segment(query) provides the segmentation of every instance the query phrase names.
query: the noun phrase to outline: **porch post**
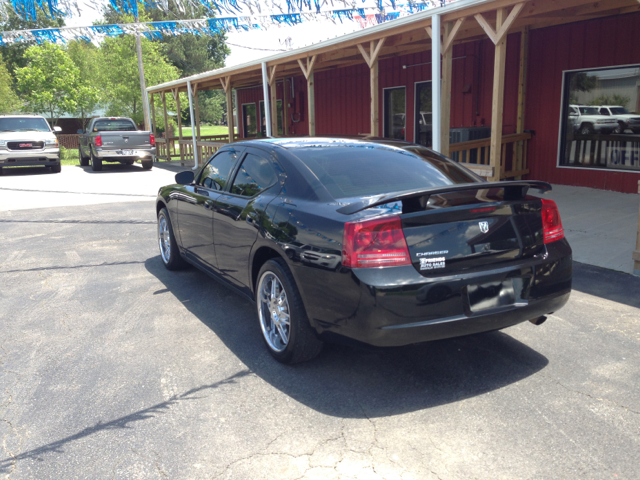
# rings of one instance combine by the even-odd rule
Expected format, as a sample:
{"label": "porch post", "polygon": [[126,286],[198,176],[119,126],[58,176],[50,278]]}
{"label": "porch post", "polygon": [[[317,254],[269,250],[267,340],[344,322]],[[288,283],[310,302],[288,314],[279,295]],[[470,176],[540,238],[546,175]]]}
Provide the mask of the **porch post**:
{"label": "porch post", "polygon": [[233,104],[231,80],[231,76],[224,78],[220,78],[222,85],[226,95],[227,118],[228,128],[228,142],[231,143],[235,140],[234,136],[235,130],[234,125]]}
{"label": "porch post", "polygon": [[154,97],[154,93],[150,93],[151,114],[152,114],[152,125],[154,137],[157,138],[157,136],[156,115]]}
{"label": "porch post", "polygon": [[[265,110],[264,114],[264,118],[266,129],[266,137],[272,137],[271,122],[271,109],[269,91],[268,87],[269,83],[266,63],[262,62],[262,72],[263,94]],[[258,126],[261,128],[261,125]]]}
{"label": "porch post", "polygon": [[166,160],[169,161],[171,160],[170,153],[170,146],[168,134],[168,116],[166,104],[166,93],[163,91],[161,95],[162,96],[163,108],[164,122],[165,126],[164,130],[164,134],[166,153]]}
{"label": "porch post", "polygon": [[181,163],[183,163],[184,153],[180,142],[183,138],[182,130],[181,109],[181,105],[179,92],[179,88],[174,89],[174,98],[176,103],[177,115],[178,134],[179,142],[180,155]]}
{"label": "porch post", "polygon": [[314,86],[314,76],[313,69],[317,56],[315,55],[310,58],[307,56],[306,63],[306,67],[300,59],[297,60],[300,67],[304,75],[307,80],[308,100],[309,132],[309,136],[315,136],[315,109]]}
{"label": "porch post", "polygon": [[378,59],[380,51],[386,39],[384,38],[377,41],[370,41],[368,53],[361,43],[357,45],[361,53],[370,69],[370,135],[374,137],[380,136],[379,127],[379,70]]}
{"label": "porch post", "polygon": [[193,84],[193,99],[195,111],[195,117],[197,136],[197,141],[201,141],[201,128],[200,123],[199,106],[198,83]]}
{"label": "porch post", "polygon": [[432,16],[432,50],[431,48],[432,57],[431,61],[432,65],[432,150],[442,153],[442,148],[441,144],[442,136],[442,121],[441,106],[442,102],[441,89],[441,44],[440,40],[441,24],[440,15],[436,14]]}
{"label": "porch post", "polygon": [[198,158],[197,145],[195,123],[194,119],[193,96],[191,81],[187,81],[187,87],[190,113],[192,136],[193,150],[194,164],[193,170],[198,169],[199,165]]}
{"label": "porch post", "polygon": [[274,65],[269,71],[269,85],[270,95],[271,117],[271,126],[272,136],[277,137],[278,135],[278,130],[277,119],[278,115],[277,108],[277,95],[275,78],[275,74],[277,66],[278,65]]}
{"label": "porch post", "polygon": [[502,139],[505,71],[506,61],[507,34],[509,29],[526,3],[522,2],[514,6],[510,14],[506,17],[506,9],[501,7],[497,10],[495,31],[480,13],[475,15],[477,21],[495,45],[495,53],[492,104],[492,118],[490,152],[490,166],[493,174],[489,177],[489,181],[498,181],[501,177]]}
{"label": "porch post", "polygon": [[[494,72],[492,100],[492,119],[490,153],[490,165],[493,170],[493,174],[489,181],[500,181],[501,173],[502,131],[503,123],[504,91],[504,86],[506,62],[506,35],[495,45],[495,51]],[[500,30],[504,21],[505,13],[505,9],[501,8],[497,10],[496,23],[496,30]]]}
{"label": "porch post", "polygon": [[[639,211],[638,226],[636,245],[636,250],[633,252],[632,257],[634,261],[634,272],[633,270],[634,275],[640,276],[640,213]],[[640,179],[638,182],[638,192],[640,195]]]}
{"label": "porch post", "polygon": [[[528,57],[529,29],[527,25],[521,33],[519,81],[518,98],[517,125],[517,129],[516,133],[520,134],[524,133],[524,124],[526,101]],[[519,141],[514,144],[514,160],[515,164],[514,171],[519,172],[525,168],[524,161],[524,155],[525,141]],[[520,175],[516,177],[517,181],[523,177]]]}

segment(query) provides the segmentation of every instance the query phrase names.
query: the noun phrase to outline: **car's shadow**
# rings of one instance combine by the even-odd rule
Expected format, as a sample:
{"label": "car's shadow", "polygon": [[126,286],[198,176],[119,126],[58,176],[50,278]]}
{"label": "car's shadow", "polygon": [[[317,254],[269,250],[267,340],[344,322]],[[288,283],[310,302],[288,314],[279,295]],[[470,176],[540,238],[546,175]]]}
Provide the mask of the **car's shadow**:
{"label": "car's shadow", "polygon": [[13,167],[9,167],[5,166],[2,169],[2,176],[18,176],[47,175],[52,174],[50,167],[45,166]]}
{"label": "car's shadow", "polygon": [[195,269],[172,273],[165,269],[158,255],[145,261],[146,269],[167,287],[156,291],[158,295],[172,294],[200,321],[209,327],[222,341],[254,374],[297,401],[324,414],[348,418],[372,418],[412,412],[465,399],[489,392],[519,381],[546,367],[548,359],[504,333],[496,332],[393,349],[367,349],[329,345],[319,357],[309,362],[292,366],[281,365],[270,356],[263,343],[252,303]]}
{"label": "car's shadow", "polygon": [[141,164],[137,163],[130,165],[118,163],[112,163],[104,162],[102,165],[102,171],[93,171],[90,165],[88,166],[83,166],[77,165],[77,167],[83,169],[86,173],[95,174],[113,173],[126,172],[148,172],[152,170],[144,170]]}

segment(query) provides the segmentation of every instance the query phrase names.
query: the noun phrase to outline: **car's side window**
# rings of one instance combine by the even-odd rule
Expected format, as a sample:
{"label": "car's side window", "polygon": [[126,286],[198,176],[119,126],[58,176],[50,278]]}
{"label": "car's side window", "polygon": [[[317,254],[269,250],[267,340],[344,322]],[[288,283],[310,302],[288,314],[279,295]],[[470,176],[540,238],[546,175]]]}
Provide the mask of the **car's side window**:
{"label": "car's side window", "polygon": [[610,114],[607,108],[601,108],[600,110],[600,114],[604,116],[610,116]]}
{"label": "car's side window", "polygon": [[228,181],[233,167],[240,154],[241,153],[233,149],[229,149],[221,152],[214,156],[208,164],[204,168],[200,177],[199,184],[208,188],[215,190],[223,190]]}
{"label": "car's side window", "polygon": [[254,154],[248,153],[245,158],[237,173],[231,188],[231,193],[248,197],[252,197],[260,193],[277,182],[277,174],[270,160]]}

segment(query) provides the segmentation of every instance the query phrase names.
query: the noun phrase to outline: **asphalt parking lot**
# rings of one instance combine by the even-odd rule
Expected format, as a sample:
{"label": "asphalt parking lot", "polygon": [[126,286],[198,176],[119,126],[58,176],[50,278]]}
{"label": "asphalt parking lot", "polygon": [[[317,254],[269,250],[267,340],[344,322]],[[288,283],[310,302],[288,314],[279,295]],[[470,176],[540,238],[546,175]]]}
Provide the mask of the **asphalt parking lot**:
{"label": "asphalt parking lot", "polygon": [[640,478],[640,278],[576,263],[573,293],[569,304],[538,328],[527,322],[504,331],[389,350],[365,350],[330,345],[315,361],[291,367],[277,364],[264,349],[252,304],[198,271],[168,272],[162,265],[156,244],[154,194],[160,184],[170,182],[175,172],[155,168],[149,173],[121,168],[99,175],[79,167],[64,167],[61,174],[50,176],[31,171],[0,177],[0,241],[3,247],[0,283],[0,477],[15,479],[131,478],[320,479],[476,479]]}

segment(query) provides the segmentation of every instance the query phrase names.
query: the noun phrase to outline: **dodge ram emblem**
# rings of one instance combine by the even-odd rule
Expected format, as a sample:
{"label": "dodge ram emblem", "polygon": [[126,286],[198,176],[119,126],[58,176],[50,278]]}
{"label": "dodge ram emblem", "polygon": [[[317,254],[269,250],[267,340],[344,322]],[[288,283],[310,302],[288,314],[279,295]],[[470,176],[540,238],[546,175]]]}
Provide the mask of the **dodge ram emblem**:
{"label": "dodge ram emblem", "polygon": [[489,226],[488,222],[484,221],[483,222],[479,222],[479,227],[481,232],[483,233],[487,233],[489,230]]}

